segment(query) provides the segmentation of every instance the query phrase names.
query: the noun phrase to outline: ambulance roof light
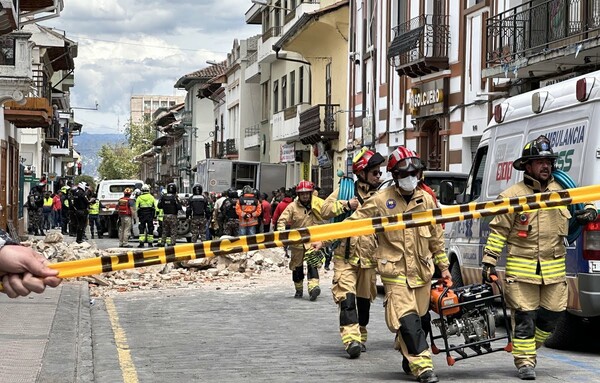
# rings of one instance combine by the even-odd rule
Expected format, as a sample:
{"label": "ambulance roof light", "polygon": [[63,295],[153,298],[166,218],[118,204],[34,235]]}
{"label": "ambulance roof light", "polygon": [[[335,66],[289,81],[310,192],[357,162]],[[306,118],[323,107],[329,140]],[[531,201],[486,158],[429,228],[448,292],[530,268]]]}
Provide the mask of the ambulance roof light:
{"label": "ambulance roof light", "polygon": [[596,79],[592,77],[585,77],[587,78],[582,78],[577,81],[576,86],[576,97],[578,101],[582,102],[587,101],[595,84]]}
{"label": "ambulance roof light", "polygon": [[508,110],[508,104],[506,103],[501,103],[494,106],[494,119],[496,123],[501,123],[503,122],[505,117]]}

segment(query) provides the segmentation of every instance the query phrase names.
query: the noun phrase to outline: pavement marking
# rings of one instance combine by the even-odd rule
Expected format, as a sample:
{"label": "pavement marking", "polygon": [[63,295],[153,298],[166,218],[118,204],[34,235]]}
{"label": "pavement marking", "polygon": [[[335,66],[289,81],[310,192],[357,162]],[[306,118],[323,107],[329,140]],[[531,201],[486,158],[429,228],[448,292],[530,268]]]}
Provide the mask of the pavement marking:
{"label": "pavement marking", "polygon": [[544,354],[544,356],[561,362],[575,367],[593,372],[597,374],[600,373],[600,369],[596,366],[591,365],[588,363],[581,361],[577,361],[567,356],[551,353],[553,354]]}
{"label": "pavement marking", "polygon": [[117,349],[120,367],[122,372],[124,383],[138,383],[138,378],[136,370],[132,360],[125,332],[120,325],[117,311],[112,298],[108,297],[105,301],[105,304],[112,327],[114,335],[115,342]]}

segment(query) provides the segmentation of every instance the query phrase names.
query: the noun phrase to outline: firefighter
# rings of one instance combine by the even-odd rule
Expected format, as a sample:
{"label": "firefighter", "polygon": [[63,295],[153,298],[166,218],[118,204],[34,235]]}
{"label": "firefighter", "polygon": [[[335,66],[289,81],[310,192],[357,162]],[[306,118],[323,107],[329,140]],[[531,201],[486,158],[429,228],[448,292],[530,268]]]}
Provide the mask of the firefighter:
{"label": "firefighter", "polygon": [[129,188],[124,188],[124,196],[119,199],[117,203],[117,210],[119,218],[119,243],[120,247],[131,247],[128,243],[131,229],[132,225],[132,221],[135,217],[135,201],[131,198],[132,190]]}
{"label": "firefighter", "polygon": [[141,194],[136,199],[136,211],[139,221],[139,243],[138,248],[144,248],[144,243],[148,243],[148,247],[152,247],[154,240],[154,226],[155,208],[156,202],[154,197],[150,192],[150,185],[144,184],[141,188]]}
{"label": "firefighter", "polygon": [[[382,232],[375,234],[378,247],[376,254],[377,270],[384,285],[385,293],[384,303],[386,324],[391,331],[396,334],[395,349],[399,350],[408,361],[411,372],[422,383],[431,383],[439,381],[434,371],[431,355],[422,324],[422,318],[428,314],[430,297],[431,283],[435,265],[440,269],[442,278],[450,280],[449,263],[445,251],[442,226],[438,224],[395,231]],[[423,163],[415,152],[400,145],[388,158],[387,170],[392,174],[394,185],[382,190],[367,200],[347,219],[352,220],[424,211],[436,207],[432,196],[418,187],[418,175]],[[351,239],[351,247],[360,244],[365,238],[360,237]]]}
{"label": "firefighter", "polygon": [[[377,296],[375,262],[373,256],[376,246],[373,237],[361,237],[365,239],[351,251],[349,244],[350,239],[345,239],[334,242],[334,274],[332,288],[333,297],[339,308],[339,324],[340,334],[346,351],[351,359],[359,357],[362,351],[366,351],[367,331],[366,327],[369,321],[370,304]],[[353,158],[352,169],[358,180],[354,185],[353,197],[347,200],[339,200],[340,188],[336,189],[325,201],[322,208],[322,215],[325,220],[351,213],[375,193],[381,183],[380,178],[382,174],[379,168],[385,161],[384,156],[365,147]]]}
{"label": "firefighter", "polygon": [[239,235],[255,235],[259,224],[259,217],[262,212],[262,206],[251,186],[247,185],[243,187],[243,193],[236,203],[236,211],[239,221]]}
{"label": "firefighter", "polygon": [[192,237],[192,243],[196,243],[196,242],[200,236],[201,241],[205,241],[206,239],[207,219],[210,218],[211,214],[209,207],[209,200],[203,194],[203,189],[201,185],[195,184],[192,189],[192,196],[189,200],[188,206],[186,210],[186,215],[189,220],[190,218],[190,225]]}
{"label": "firefighter", "polygon": [[177,194],[177,186],[173,183],[169,183],[167,186],[167,193],[161,197],[158,204],[158,208],[163,209],[164,213],[163,220],[163,225],[161,245],[168,246],[175,246],[177,237],[178,212],[182,210],[182,206]]}
{"label": "firefighter", "polygon": [[230,236],[239,236],[239,225],[238,216],[236,210],[236,206],[238,198],[238,194],[236,190],[232,188],[230,188],[227,193],[227,198],[223,202],[220,208],[220,222],[222,222],[223,234]]}
{"label": "firefighter", "polygon": [[[507,256],[504,288],[507,304],[512,309],[513,335],[513,355],[519,378],[523,380],[535,380],[536,349],[540,347],[553,331],[559,318],[565,310],[567,305],[566,254],[565,239],[568,233],[568,223],[571,216],[566,206],[496,216],[490,223],[490,233],[484,250],[482,274],[484,280],[491,283],[492,275],[497,276],[495,266],[505,245],[507,245]],[[524,171],[523,181],[516,184],[501,193],[499,198],[509,198],[517,196],[564,189],[554,179],[552,175],[558,157],[552,150],[549,139],[542,135],[526,144],[523,149],[522,156],[513,162],[513,167],[519,171]],[[584,209],[575,212],[575,218],[581,225],[596,221],[597,211],[593,204],[585,204]]]}
{"label": "firefighter", "polygon": [[[322,206],[323,200],[318,197],[313,196],[314,186],[310,181],[303,180],[297,185],[296,190],[298,198],[287,206],[277,221],[277,231],[283,231],[288,226],[292,229],[296,229],[316,225],[323,223],[320,210]],[[292,272],[292,277],[295,287],[295,298],[302,298],[303,294],[304,266],[304,258],[323,244],[299,244],[290,246],[291,252],[289,267]],[[311,301],[315,301],[321,292],[319,282],[318,265],[311,265],[307,263],[308,293]]]}

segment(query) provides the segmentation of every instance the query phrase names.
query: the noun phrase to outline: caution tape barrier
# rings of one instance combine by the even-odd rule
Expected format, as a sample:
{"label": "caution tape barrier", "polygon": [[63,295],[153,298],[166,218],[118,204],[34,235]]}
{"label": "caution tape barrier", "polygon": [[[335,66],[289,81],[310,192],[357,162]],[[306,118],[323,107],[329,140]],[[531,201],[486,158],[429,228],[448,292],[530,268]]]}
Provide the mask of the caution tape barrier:
{"label": "caution tape barrier", "polygon": [[120,270],[163,264],[269,248],[365,235],[416,227],[458,221],[509,213],[519,212],[600,200],[600,184],[564,190],[495,200],[484,202],[476,202],[410,213],[325,224],[292,230],[221,239],[192,244],[183,244],[175,246],[145,250],[134,250],[115,255],[50,264],[50,267],[59,271],[59,278],[67,278],[92,275]]}

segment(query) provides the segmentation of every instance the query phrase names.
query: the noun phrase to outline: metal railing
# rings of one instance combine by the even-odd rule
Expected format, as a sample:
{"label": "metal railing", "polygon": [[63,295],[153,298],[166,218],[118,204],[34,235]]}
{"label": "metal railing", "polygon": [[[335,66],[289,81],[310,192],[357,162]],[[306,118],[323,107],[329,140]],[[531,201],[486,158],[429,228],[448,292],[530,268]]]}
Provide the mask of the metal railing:
{"label": "metal railing", "polygon": [[394,67],[399,67],[410,64],[423,58],[448,58],[449,34],[449,20],[447,15],[423,14],[393,28],[394,38],[388,53],[388,58]]}
{"label": "metal railing", "polygon": [[600,0],[549,0],[542,3],[535,1],[528,1],[488,19],[487,24],[487,52],[486,61],[489,66],[499,65],[538,53],[542,53],[551,49],[556,49],[568,46],[590,37],[596,37],[600,28]]}
{"label": "metal railing", "polygon": [[238,150],[236,146],[236,140],[234,139],[227,139],[225,144],[226,144],[225,150],[227,155],[238,154]]}
{"label": "metal railing", "polygon": [[280,36],[282,31],[282,27],[280,26],[276,26],[268,29],[262,36],[262,41],[263,43],[267,41],[269,38],[274,37]]}
{"label": "metal railing", "polygon": [[260,123],[259,123],[252,126],[245,128],[245,137],[250,137],[256,135],[258,135],[260,131]]}

